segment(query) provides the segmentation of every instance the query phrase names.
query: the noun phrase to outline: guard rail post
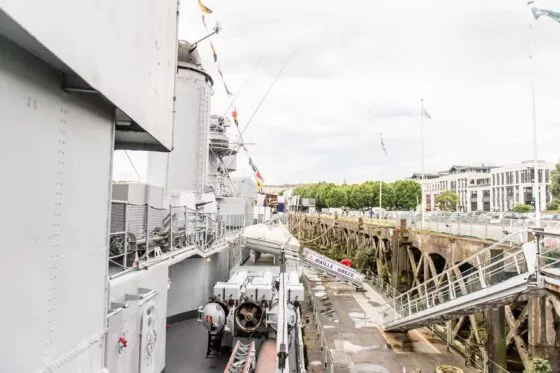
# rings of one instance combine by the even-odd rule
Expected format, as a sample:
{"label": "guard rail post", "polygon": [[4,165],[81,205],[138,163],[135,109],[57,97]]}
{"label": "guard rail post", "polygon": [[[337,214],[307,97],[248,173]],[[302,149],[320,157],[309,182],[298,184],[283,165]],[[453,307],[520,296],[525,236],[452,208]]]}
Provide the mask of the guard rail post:
{"label": "guard rail post", "polygon": [[127,260],[128,248],[128,203],[125,203],[124,206],[124,250],[123,265],[123,269],[127,269],[128,264]]}

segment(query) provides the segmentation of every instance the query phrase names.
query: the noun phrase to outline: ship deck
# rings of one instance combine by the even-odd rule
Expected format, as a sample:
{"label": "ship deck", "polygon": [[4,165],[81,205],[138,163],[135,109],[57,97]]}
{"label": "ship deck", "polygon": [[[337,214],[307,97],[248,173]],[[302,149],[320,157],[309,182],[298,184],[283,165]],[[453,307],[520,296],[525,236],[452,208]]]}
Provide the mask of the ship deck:
{"label": "ship deck", "polygon": [[200,326],[196,319],[192,319],[176,323],[169,326],[167,330],[166,351],[166,364],[165,373],[223,373],[230,354],[225,354],[217,358],[206,358],[207,338],[207,332],[204,328]]}
{"label": "ship deck", "polygon": [[[435,366],[446,364],[461,368],[466,373],[473,373],[477,370],[466,367],[464,359],[456,354],[447,352],[445,344],[432,336],[426,329],[416,330],[405,333],[382,333],[380,311],[385,299],[372,288],[366,285],[366,292],[357,292],[354,287],[346,283],[309,275],[308,280],[309,287],[313,294],[328,349],[332,357],[335,373],[382,373],[410,371],[417,369],[427,372],[432,371]],[[167,330],[166,359],[166,373],[214,373],[223,372],[229,356],[228,352],[217,358],[206,358],[207,332],[193,319],[170,325]],[[308,373],[324,372],[323,357],[315,328],[313,309],[307,300],[302,306],[302,318],[305,324],[304,331],[308,362]]]}

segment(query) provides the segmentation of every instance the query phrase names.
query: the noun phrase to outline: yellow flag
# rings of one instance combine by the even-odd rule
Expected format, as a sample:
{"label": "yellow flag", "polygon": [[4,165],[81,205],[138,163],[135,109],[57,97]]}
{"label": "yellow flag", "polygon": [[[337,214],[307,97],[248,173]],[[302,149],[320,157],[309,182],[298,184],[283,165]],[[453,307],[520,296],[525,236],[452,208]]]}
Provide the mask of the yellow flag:
{"label": "yellow flag", "polygon": [[199,5],[202,12],[207,14],[211,14],[213,11],[204,5],[201,0],[198,0]]}

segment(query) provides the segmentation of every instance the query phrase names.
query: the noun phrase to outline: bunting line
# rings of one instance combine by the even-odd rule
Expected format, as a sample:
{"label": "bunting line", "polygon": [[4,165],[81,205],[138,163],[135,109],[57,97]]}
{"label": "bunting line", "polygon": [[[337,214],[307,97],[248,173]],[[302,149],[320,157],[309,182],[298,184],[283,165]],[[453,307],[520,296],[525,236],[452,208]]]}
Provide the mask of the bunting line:
{"label": "bunting line", "polygon": [[[218,74],[219,74],[226,93],[230,101],[230,107],[232,107],[231,117],[232,118],[240,138],[240,146],[246,153],[248,157],[250,166],[254,174],[257,186],[258,192],[262,192],[264,181],[262,175],[250,156],[248,150],[244,144],[243,135],[239,127],[239,122],[237,109],[233,104],[233,94],[229,89],[226,83],[225,77],[219,62],[217,51],[210,37],[210,47],[213,59],[217,67]],[[207,26],[205,14],[213,14],[212,10],[203,4],[201,0],[197,0],[202,13],[201,18],[204,27],[207,32],[210,33],[208,26]]]}

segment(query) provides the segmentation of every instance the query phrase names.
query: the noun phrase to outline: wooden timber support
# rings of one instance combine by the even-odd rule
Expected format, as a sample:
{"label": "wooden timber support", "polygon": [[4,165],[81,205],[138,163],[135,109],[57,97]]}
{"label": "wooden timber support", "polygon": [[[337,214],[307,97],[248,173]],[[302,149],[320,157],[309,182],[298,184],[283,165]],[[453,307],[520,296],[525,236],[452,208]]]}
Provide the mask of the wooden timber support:
{"label": "wooden timber support", "polygon": [[[372,223],[362,218],[351,218],[343,216],[309,215],[295,213],[288,216],[290,231],[306,246],[305,242],[311,240],[316,249],[326,252],[336,245],[345,256],[352,257],[364,250],[375,262],[369,269],[384,277],[394,289],[402,292],[433,278],[455,265],[466,260],[492,243],[481,240],[430,232],[421,232],[407,228],[404,220],[393,226]],[[466,343],[474,345],[479,361],[488,363],[486,369],[493,371],[488,360],[503,360],[502,351],[483,348],[488,344],[499,345],[502,339],[510,361],[515,352],[518,356],[518,360],[527,370],[533,357],[547,357],[555,368],[554,372],[560,372],[560,362],[557,357],[560,341],[560,289],[548,289],[542,295],[528,299],[520,295],[516,302],[482,313],[466,314],[437,327],[444,329],[443,336],[448,346],[468,354]],[[473,267],[479,267],[481,263],[469,262],[464,269],[455,267],[453,272],[433,281],[436,289],[446,290],[449,298],[468,292],[467,286],[461,278]],[[435,293],[430,302],[445,302],[443,294]],[[482,288],[486,286],[487,276],[480,276],[479,280]],[[457,288],[450,288],[447,284],[459,279]],[[509,247],[505,246],[497,249],[496,256]]]}

